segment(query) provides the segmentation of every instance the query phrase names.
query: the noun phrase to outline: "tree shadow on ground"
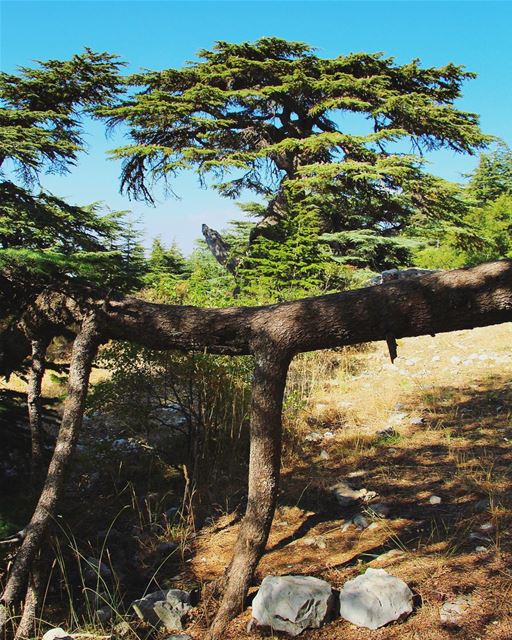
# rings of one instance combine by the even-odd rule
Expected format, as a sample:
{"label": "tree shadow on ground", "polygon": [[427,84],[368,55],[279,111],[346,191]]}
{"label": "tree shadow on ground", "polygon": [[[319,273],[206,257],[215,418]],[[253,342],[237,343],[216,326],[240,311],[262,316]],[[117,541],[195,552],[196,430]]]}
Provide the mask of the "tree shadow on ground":
{"label": "tree shadow on ground", "polygon": [[[450,553],[461,553],[475,548],[475,539],[468,537],[469,531],[479,516],[489,518],[496,509],[501,509],[504,523],[510,515],[512,480],[512,384],[503,376],[495,376],[485,381],[461,388],[455,386],[430,389],[422,400],[423,420],[422,424],[406,424],[398,429],[396,437],[388,439],[379,435],[365,438],[357,455],[350,449],[351,435],[344,441],[343,429],[337,432],[336,444],[331,445],[328,461],[319,461],[315,444],[308,447],[298,466],[283,474],[280,505],[298,506],[310,513],[292,533],[267,550],[272,553],[303,537],[320,524],[350,518],[362,505],[348,511],[337,504],[328,488],[341,479],[347,480],[355,488],[364,487],[379,494],[375,501],[386,503],[390,509],[388,521],[398,518],[408,521],[402,533],[401,542],[408,548],[445,541],[450,547]],[[418,397],[402,403],[401,411],[418,413]],[[441,497],[441,504],[430,504],[429,499],[433,495]],[[360,470],[361,477],[349,479],[349,473]],[[511,540],[503,539],[500,544],[510,550]]]}

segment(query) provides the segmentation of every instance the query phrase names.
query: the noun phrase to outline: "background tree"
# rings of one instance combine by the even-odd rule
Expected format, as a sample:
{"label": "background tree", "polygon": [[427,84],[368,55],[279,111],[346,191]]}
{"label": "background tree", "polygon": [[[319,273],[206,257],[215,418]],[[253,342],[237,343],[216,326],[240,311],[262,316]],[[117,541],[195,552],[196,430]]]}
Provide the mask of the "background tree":
{"label": "background tree", "polygon": [[512,153],[504,143],[499,142],[496,149],[488,153],[482,153],[477,167],[469,176],[468,184],[458,187],[466,209],[460,217],[461,224],[453,224],[446,220],[441,223],[421,226],[420,233],[423,239],[423,248],[416,254],[416,260],[419,266],[442,268],[450,268],[475,265],[490,260],[512,256]]}
{"label": "background tree", "polygon": [[[63,173],[76,163],[79,153],[84,150],[82,122],[100,104],[109,104],[122,88],[119,73],[121,65],[113,55],[87,50],[67,61],[49,60],[32,69],[21,67],[18,74],[0,73],[0,262],[2,294],[11,290],[17,292],[1,310],[0,325],[7,338],[0,346],[0,358],[5,363],[16,349],[13,344],[17,328],[22,328],[31,346],[27,392],[34,467],[42,467],[41,427],[42,413],[41,385],[46,366],[46,352],[52,336],[37,315],[28,311],[37,293],[48,287],[71,293],[76,284],[101,284],[128,290],[134,285],[133,273],[126,268],[130,260],[123,248],[125,232],[121,213],[101,213],[98,206],[73,206],[41,189],[39,179],[43,172]],[[51,517],[63,485],[63,473],[73,449],[73,431],[81,422],[81,417],[76,421],[73,414],[84,402],[84,394],[73,395],[72,384],[66,411],[68,416],[59,434],[58,455],[53,457],[43,492],[45,517]],[[23,572],[13,577],[13,588],[1,596],[6,603],[14,601],[26,591],[24,613],[16,634],[21,637],[34,636],[34,622],[39,606],[41,582],[37,563],[27,563],[30,576]],[[96,342],[95,323],[85,322],[73,347],[73,353],[84,368],[80,375],[88,377]]]}
{"label": "background tree", "polygon": [[79,153],[85,150],[83,135],[83,119],[93,114],[95,107],[111,103],[123,87],[119,72],[122,65],[114,55],[86,51],[66,61],[52,60],[40,63],[36,68],[21,67],[18,74],[0,73],[0,251],[0,261],[13,277],[23,277],[32,284],[36,281],[54,282],[58,279],[78,277],[118,288],[128,288],[135,284],[132,274],[123,281],[121,274],[130,260],[128,255],[121,250],[122,235],[134,233],[127,229],[120,212],[102,214],[99,205],[73,206],[56,196],[41,190],[39,180],[42,172],[65,173],[76,163]]}
{"label": "background tree", "polygon": [[[254,43],[231,44],[219,41],[212,50],[201,50],[198,60],[180,68],[134,75],[129,82],[140,91],[111,108],[100,110],[113,124],[124,123],[129,127],[130,144],[114,151],[114,156],[123,159],[122,187],[130,196],[151,201],[151,183],[162,178],[172,187],[171,178],[184,168],[196,171],[202,185],[210,181],[222,195],[237,199],[249,190],[266,202],[250,240],[262,234],[272,238],[272,230],[284,217],[296,215],[288,207],[284,189],[291,183],[316,200],[322,231],[339,234],[329,239],[339,255],[358,249],[358,263],[375,263],[377,269],[381,263],[371,246],[373,236],[380,235],[379,252],[385,243],[390,248],[418,210],[432,217],[454,209],[453,194],[439,179],[425,172],[422,153],[443,148],[471,154],[488,140],[479,130],[477,116],[454,107],[464,81],[475,76],[452,63],[436,68],[421,68],[418,59],[402,66],[380,54],[357,53],[325,60],[317,56],[309,45],[275,38],[263,38]],[[365,133],[354,134],[343,120],[346,115],[359,118],[358,125]],[[360,232],[355,243],[353,232]]]}
{"label": "background tree", "polygon": [[512,195],[512,152],[508,146],[503,142],[498,142],[495,149],[489,153],[482,153],[477,167],[469,176],[470,179],[468,184],[467,191],[469,198],[473,198],[477,204],[483,205],[495,200],[503,195]]}

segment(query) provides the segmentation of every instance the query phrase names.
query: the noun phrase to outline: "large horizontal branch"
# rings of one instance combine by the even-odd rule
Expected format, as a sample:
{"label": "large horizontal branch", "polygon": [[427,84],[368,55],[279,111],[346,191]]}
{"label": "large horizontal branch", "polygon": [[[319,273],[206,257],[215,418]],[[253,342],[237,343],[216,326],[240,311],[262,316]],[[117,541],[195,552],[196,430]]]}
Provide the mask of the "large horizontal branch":
{"label": "large horizontal branch", "polygon": [[[102,320],[102,339],[127,340],[158,350],[206,351],[212,353],[235,355],[253,354],[270,345],[278,351],[290,354],[366,342],[460,330],[512,321],[512,259],[483,264],[474,268],[440,272],[409,279],[399,280],[356,290],[259,307],[238,307],[222,309],[212,309],[151,303],[134,297],[117,296],[106,298],[98,291],[90,290],[72,297],[62,293],[42,292],[27,312],[42,314],[44,326],[52,325],[57,336],[83,317],[84,309],[95,307]],[[25,353],[21,343],[23,337],[20,332],[16,338],[18,353]]]}
{"label": "large horizontal branch", "polygon": [[104,328],[106,338],[128,340],[156,349],[206,350],[213,353],[248,354],[257,352],[262,345],[273,345],[277,350],[294,353],[380,340],[446,332],[512,321],[512,260],[502,260],[473,268],[442,272],[341,293],[309,298],[296,301],[261,307],[242,307],[222,309],[204,309],[193,307],[155,304],[128,297],[111,301],[104,306],[106,316]]}

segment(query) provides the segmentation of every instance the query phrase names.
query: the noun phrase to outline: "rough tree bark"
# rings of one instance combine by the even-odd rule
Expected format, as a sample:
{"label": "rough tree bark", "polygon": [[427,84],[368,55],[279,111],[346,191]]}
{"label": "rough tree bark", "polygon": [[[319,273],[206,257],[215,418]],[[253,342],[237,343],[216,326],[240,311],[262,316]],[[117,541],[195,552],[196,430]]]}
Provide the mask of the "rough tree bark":
{"label": "rough tree bark", "polygon": [[42,604],[41,601],[44,587],[43,580],[42,562],[40,558],[32,561],[32,568],[29,575],[22,616],[20,621],[17,627],[14,640],[23,640],[37,637],[38,633],[38,619]]}
{"label": "rough tree bark", "polygon": [[[58,473],[68,459],[81,421],[89,371],[98,340],[118,339],[131,341],[155,349],[193,350],[232,355],[255,354],[257,362],[252,409],[249,503],[228,575],[226,592],[209,638],[219,638],[227,621],[240,610],[255,569],[266,543],[274,510],[279,468],[281,402],[289,359],[296,353],[379,340],[393,341],[398,338],[466,329],[512,321],[512,259],[472,268],[432,274],[408,280],[400,280],[358,290],[263,307],[212,309],[154,304],[131,297],[105,297],[96,291],[82,292],[82,296],[101,318],[102,330],[99,337],[94,322],[88,318],[75,342],[68,400],[62,426],[62,446],[58,445],[49,472],[49,477],[2,599],[7,605],[14,601],[24,586],[29,568],[48,520],[47,512],[55,508],[62,476]],[[46,292],[36,300],[36,307],[59,331],[82,318],[75,296]],[[16,350],[0,349],[0,372],[13,370],[16,358],[29,350],[19,344]]]}
{"label": "rough tree bark", "polygon": [[48,339],[36,337],[31,339],[31,353],[32,357],[29,370],[27,386],[27,402],[29,421],[31,436],[31,467],[33,479],[43,470],[43,450],[42,427],[42,400],[41,396],[42,382],[45,370],[45,358],[48,345]]}
{"label": "rough tree bark", "polygon": [[[25,535],[18,551],[0,602],[3,606],[0,612],[0,632],[7,619],[7,612],[19,603],[27,589],[28,578],[35,558],[40,549],[45,534],[56,512],[56,506],[62,494],[64,486],[64,475],[73,452],[80,431],[92,362],[96,354],[99,341],[98,325],[95,313],[90,313],[84,317],[79,331],[73,344],[66,400],[60,430],[43,489],[31,520],[25,531]],[[31,604],[34,599],[30,586],[26,600]],[[27,619],[23,625],[30,626]]]}
{"label": "rough tree bark", "polygon": [[227,573],[227,579],[223,597],[219,610],[207,636],[208,640],[218,638],[229,621],[243,610],[245,598],[256,568],[265,548],[274,514],[279,482],[281,451],[281,418],[283,397],[290,357],[286,352],[282,353],[278,347],[271,351],[266,345],[264,352],[257,352],[252,389],[250,425],[250,453],[247,508],[240,529],[232,561]]}

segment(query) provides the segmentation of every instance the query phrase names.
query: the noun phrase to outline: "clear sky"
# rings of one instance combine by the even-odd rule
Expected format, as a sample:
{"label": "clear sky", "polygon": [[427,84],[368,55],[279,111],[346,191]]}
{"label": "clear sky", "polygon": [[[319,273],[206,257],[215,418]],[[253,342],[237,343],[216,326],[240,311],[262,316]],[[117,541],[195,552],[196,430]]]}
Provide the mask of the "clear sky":
{"label": "clear sky", "polygon": [[[0,0],[1,45],[0,64],[3,71],[14,72],[17,65],[30,65],[34,59],[66,58],[88,46],[92,49],[116,53],[129,63],[128,70],[180,67],[201,48],[209,48],[217,40],[237,42],[271,36],[304,41],[316,47],[321,56],[330,57],[355,51],[382,51],[403,63],[417,57],[426,65],[463,64],[479,77],[467,83],[459,107],[480,114],[483,131],[503,138],[512,147],[512,1],[405,1],[333,1],[311,0],[302,3],[294,0],[171,1],[82,0],[50,1]],[[119,163],[105,159],[106,150],[116,145],[117,140],[106,140],[101,126],[95,124],[88,129],[89,152],[69,176],[46,176],[43,186],[79,205],[103,199],[112,208],[132,210],[145,227],[147,240],[159,233],[166,243],[174,239],[188,252],[199,235],[202,221],[217,229],[239,214],[235,203],[221,198],[211,191],[201,190],[192,176],[183,176],[174,185],[181,200],[160,200],[155,209],[119,196]],[[431,155],[431,171],[455,181],[475,166],[476,159],[444,152]]]}

